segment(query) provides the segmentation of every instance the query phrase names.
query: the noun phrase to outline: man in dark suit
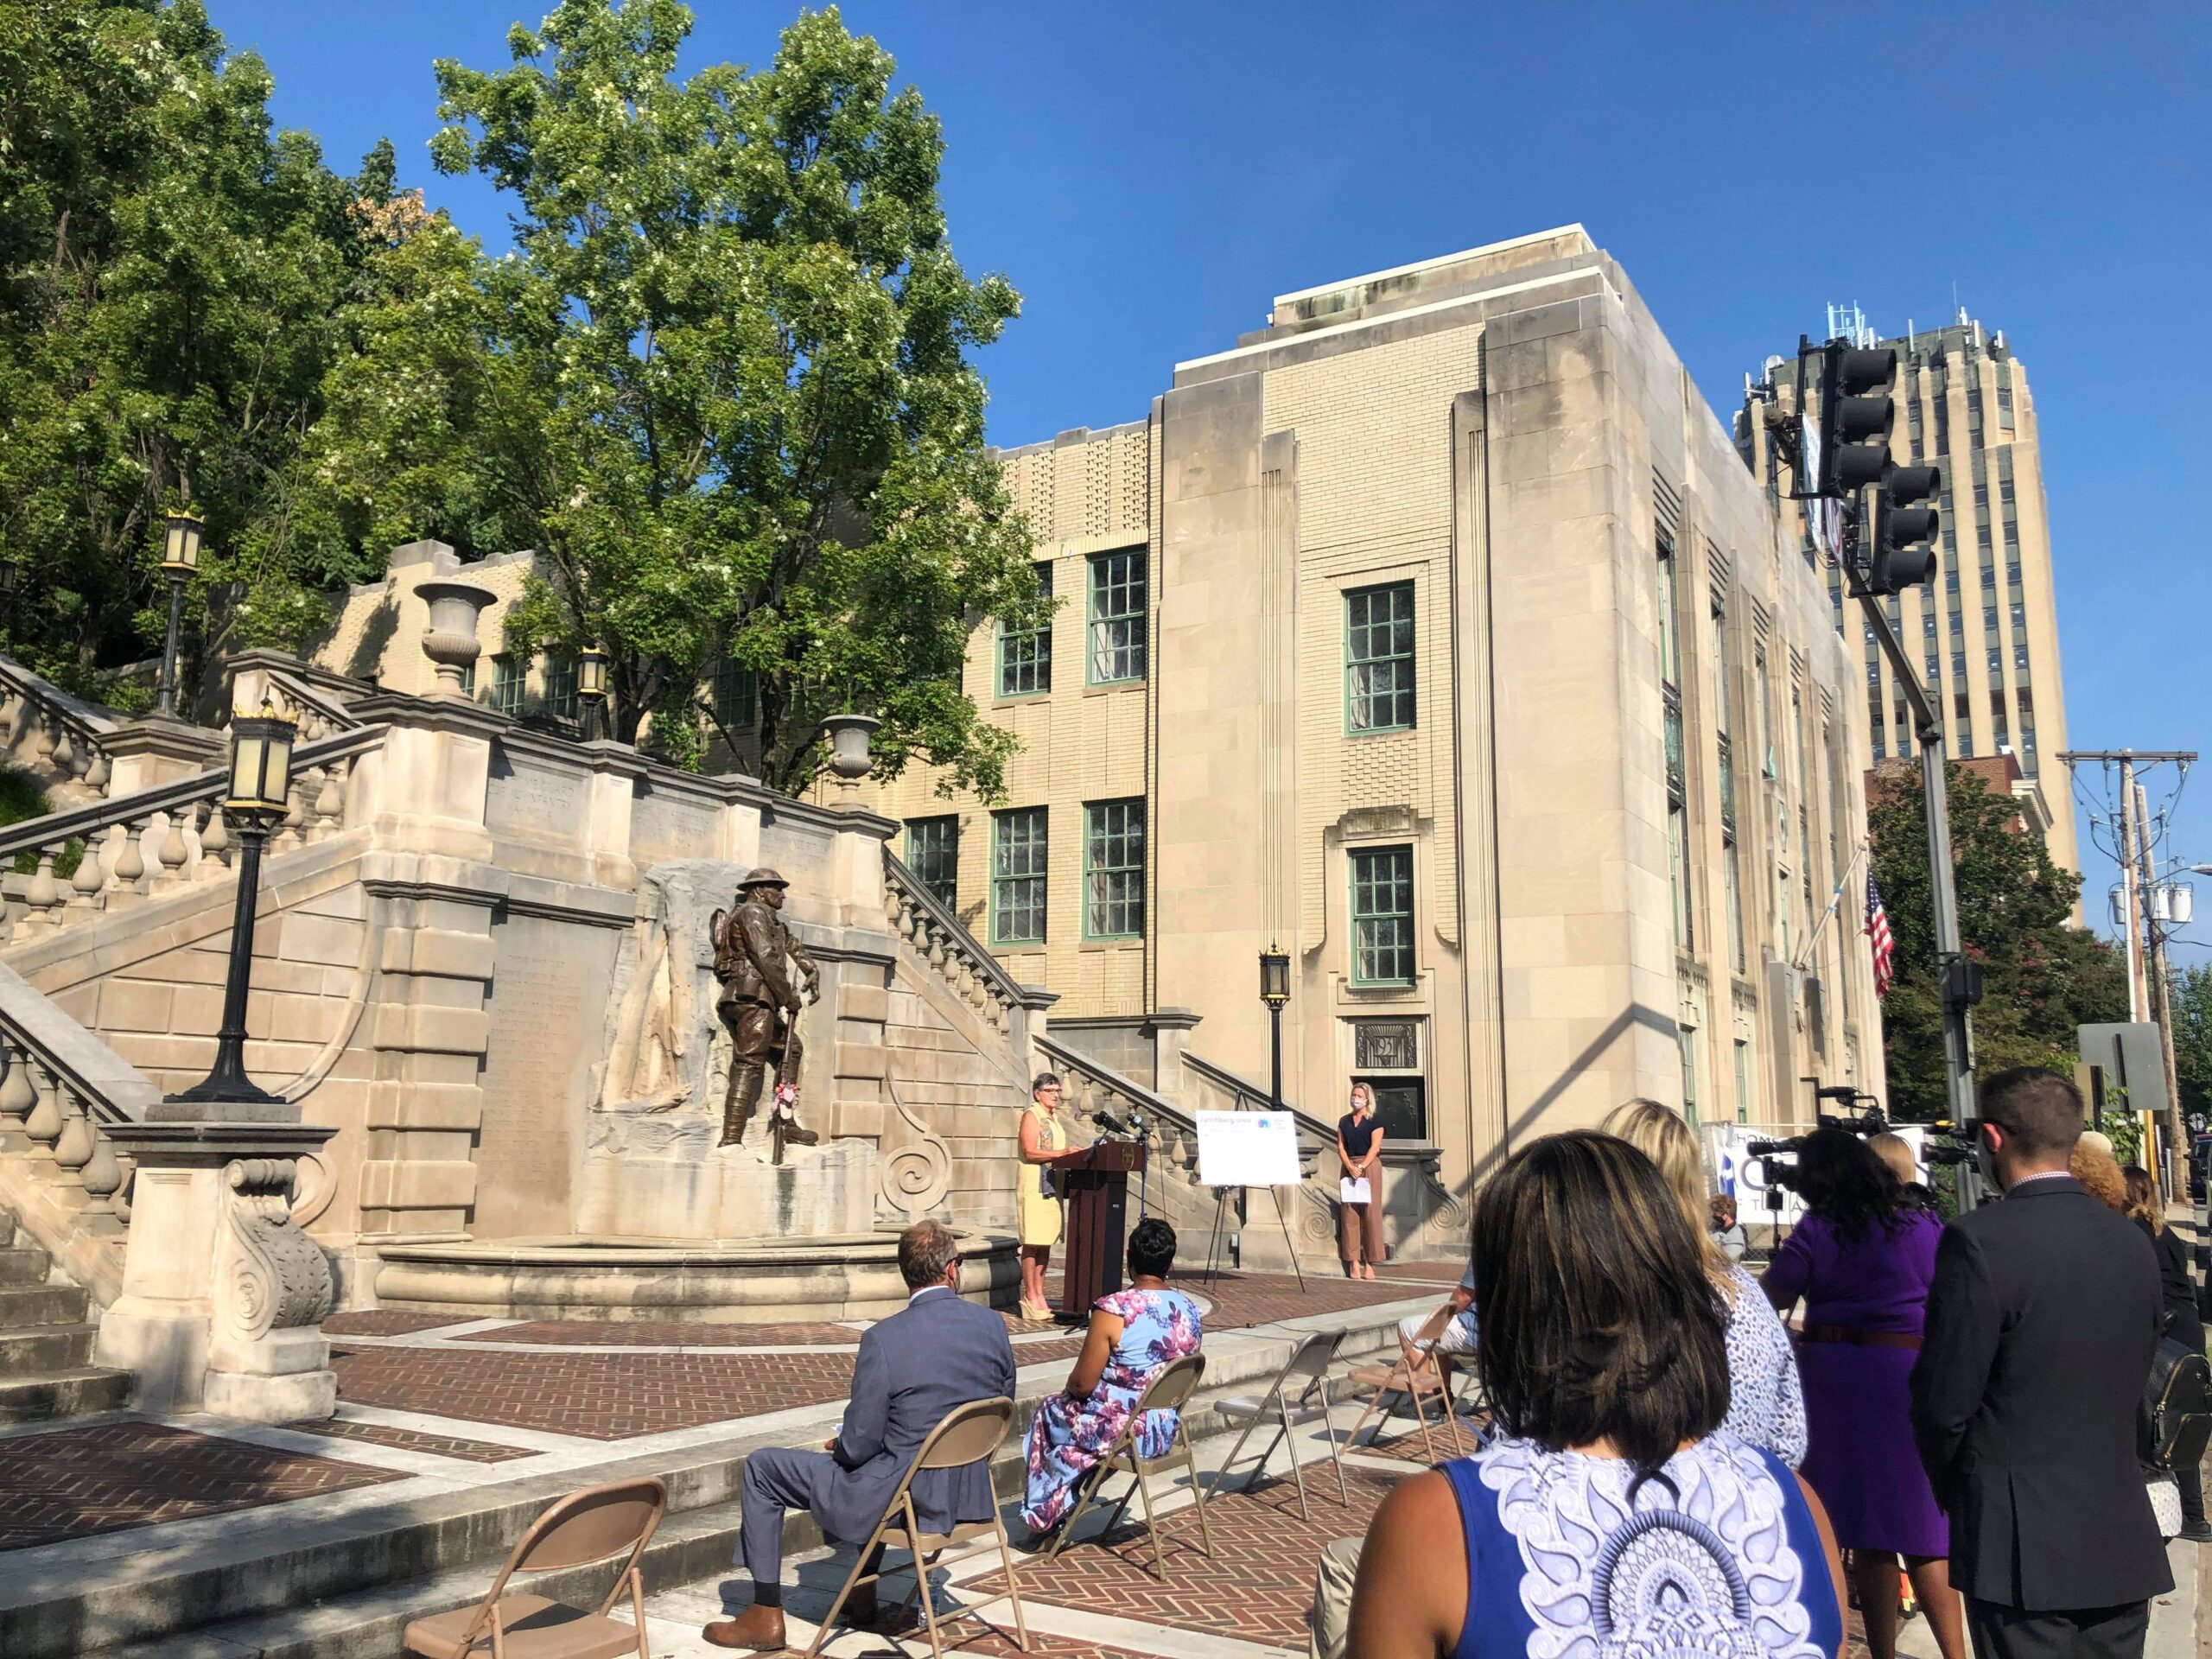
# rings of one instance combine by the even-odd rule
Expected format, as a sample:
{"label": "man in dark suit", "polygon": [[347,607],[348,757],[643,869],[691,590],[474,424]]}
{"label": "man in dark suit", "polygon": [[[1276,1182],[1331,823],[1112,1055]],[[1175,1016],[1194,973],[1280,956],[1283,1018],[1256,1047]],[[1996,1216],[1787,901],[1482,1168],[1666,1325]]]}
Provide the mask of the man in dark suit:
{"label": "man in dark suit", "polygon": [[[785,1646],[780,1582],[784,1512],[790,1508],[808,1508],[828,1539],[856,1543],[868,1536],[925,1440],[955,1408],[976,1401],[1014,1395],[1015,1365],[1005,1322],[1000,1314],[959,1299],[957,1242],[949,1227],[925,1220],[900,1235],[898,1262],[911,1294],[906,1309],[868,1328],[860,1343],[847,1411],[838,1433],[822,1452],[769,1448],[748,1455],[742,1471],[741,1559],[753,1581],[753,1603],[738,1616],[707,1624],[704,1639],[720,1647],[774,1649]],[[988,1519],[996,1503],[986,1463],[917,1475],[911,1493],[924,1530],[949,1530],[953,1522]],[[858,1590],[845,1611],[856,1623],[871,1623],[876,1611],[873,1585]]]}
{"label": "man in dark suit", "polygon": [[2082,1125],[2082,1100],[2069,1080],[2031,1066],[1999,1073],[1980,1085],[1980,1147],[2005,1200],[1959,1217],[1943,1232],[1928,1303],[1924,1340],[1911,1376],[1914,1428],[1921,1456],[1951,1524],[1951,1581],[1967,1598],[1967,1623],[1980,1659],[2037,1659],[2064,1655],[2140,1659],[2151,1599],[2172,1586],[2138,1454],[2137,1416],[2162,1321],[2156,1262],[2143,1231],[2094,1198],[2066,1171]]}

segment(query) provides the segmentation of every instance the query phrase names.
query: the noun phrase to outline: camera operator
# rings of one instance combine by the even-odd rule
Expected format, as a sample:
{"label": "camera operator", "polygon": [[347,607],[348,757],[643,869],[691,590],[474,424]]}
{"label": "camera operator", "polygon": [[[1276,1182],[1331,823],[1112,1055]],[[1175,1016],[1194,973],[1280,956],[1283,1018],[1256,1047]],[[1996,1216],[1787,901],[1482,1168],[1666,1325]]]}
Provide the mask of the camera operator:
{"label": "camera operator", "polygon": [[1910,1426],[1909,1379],[1922,1338],[1924,1306],[1942,1226],[1932,1211],[1910,1201],[1891,1172],[1864,1140],[1832,1124],[1803,1137],[1788,1178],[1808,1211],[1776,1255],[1761,1283],[1770,1301],[1784,1313],[1802,1297],[1806,1305],[1798,1357],[1810,1436],[1802,1471],[1827,1510],[1839,1546],[1849,1549],[1869,1647],[1875,1659],[1894,1659],[1900,1615],[1898,1556],[1902,1555],[1944,1659],[1966,1659],[1963,1613],[1948,1578],[1948,1528],[1916,1452]]}

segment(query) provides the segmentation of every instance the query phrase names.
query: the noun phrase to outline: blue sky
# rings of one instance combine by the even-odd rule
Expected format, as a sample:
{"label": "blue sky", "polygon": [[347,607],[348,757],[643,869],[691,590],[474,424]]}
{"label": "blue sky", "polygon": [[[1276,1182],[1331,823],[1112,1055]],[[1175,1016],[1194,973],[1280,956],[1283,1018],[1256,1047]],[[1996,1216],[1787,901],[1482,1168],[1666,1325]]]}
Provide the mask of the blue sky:
{"label": "blue sky", "polygon": [[[2073,747],[2212,750],[2203,637],[2212,608],[2202,499],[2211,435],[2202,313],[2212,188],[2212,13],[2198,4],[1853,7],[1717,5],[1115,3],[860,3],[845,17],[886,45],[946,125],[945,198],[957,248],[970,268],[1005,270],[1025,296],[1025,315],[987,355],[995,442],[1141,417],[1175,360],[1221,349],[1261,322],[1274,294],[1577,219],[1621,260],[1718,411],[1734,409],[1744,371],[1822,328],[1825,302],[1857,302],[1885,333],[1948,318],[1956,302],[2009,337],[2037,395],[2056,555],[2063,670]],[[494,244],[504,238],[504,208],[480,181],[437,178],[422,147],[436,125],[431,59],[502,67],[508,25],[538,17],[543,0],[208,0],[216,25],[270,62],[279,121],[315,130],[341,168],[390,135],[407,180]],[[685,63],[769,61],[789,5],[704,0]],[[2183,793],[2169,850],[2212,863],[2212,773]],[[2113,877],[2083,831],[2092,915]],[[1847,219],[1826,210],[1839,181],[1860,187]],[[2212,940],[2212,880],[2197,882],[2208,919],[2193,931]]]}

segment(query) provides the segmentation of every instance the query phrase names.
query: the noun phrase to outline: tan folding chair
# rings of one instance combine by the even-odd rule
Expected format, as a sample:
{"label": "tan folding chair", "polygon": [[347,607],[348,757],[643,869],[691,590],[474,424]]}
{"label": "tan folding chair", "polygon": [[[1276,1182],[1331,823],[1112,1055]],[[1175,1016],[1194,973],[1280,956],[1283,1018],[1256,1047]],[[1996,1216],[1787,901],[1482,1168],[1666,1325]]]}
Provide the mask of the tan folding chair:
{"label": "tan folding chair", "polygon": [[[1015,1404],[1011,1398],[1001,1396],[962,1405],[944,1419],[924,1443],[891,1498],[805,1652],[810,1659],[819,1653],[850,1593],[862,1584],[879,1582],[886,1573],[866,1571],[868,1561],[880,1545],[909,1552],[917,1586],[901,1611],[920,1599],[933,1656],[944,1659],[934,1604],[928,1589],[928,1571],[944,1549],[995,1537],[1004,1565],[1007,1587],[1004,1594],[1013,1601],[1018,1649],[1027,1651],[1027,1630],[1017,1586],[1014,1560],[995,1497],[988,1521],[955,1522],[950,1533],[927,1533],[921,1529],[911,1495],[912,1481],[922,1471],[956,1469],[992,1459],[1004,1441],[1014,1421]],[[1001,1599],[994,1595],[962,1608],[965,1614]]]}
{"label": "tan folding chair", "polygon": [[[1115,1472],[1128,1472],[1133,1478],[1100,1535],[1111,1535],[1134,1496],[1141,1499],[1155,1560],[1155,1576],[1165,1581],[1164,1556],[1160,1540],[1160,1527],[1149,1497],[1148,1474],[1179,1466],[1187,1471],[1206,1556],[1211,1559],[1213,1549],[1204,1491],[1181,1412],[1198,1386],[1205,1367],[1204,1355],[1192,1354],[1168,1363],[1151,1380],[1103,1458],[1079,1479],[1075,1497],[1046,1559],[1055,1559],[1072,1536],[1077,1518],[1085,1506],[1096,1502],[1105,1481]],[[1136,1437],[1149,1411],[1171,1410],[1178,1413],[1175,1432],[1166,1451],[1154,1459],[1139,1454]]]}
{"label": "tan folding chair", "polygon": [[[1221,1491],[1254,1428],[1271,1419],[1277,1426],[1244,1488],[1248,1492],[1258,1484],[1277,1445],[1287,1445],[1301,1517],[1310,1519],[1296,1447],[1294,1428],[1317,1421],[1328,1425],[1333,1403],[1328,1372],[1344,1334],[1340,1332],[1310,1333],[1297,1344],[1268,1389],[1259,1395],[1236,1395],[1217,1401],[1215,1408],[1228,1419],[1244,1418],[1243,1431],[1215,1476],[1214,1491]],[[1332,1431],[1327,1441],[1330,1459],[1334,1465],[1342,1503],[1348,1508],[1349,1499],[1338,1448]]]}
{"label": "tan folding chair", "polygon": [[1428,1402],[1434,1399],[1443,1410],[1443,1427],[1450,1432],[1454,1455],[1462,1450],[1457,1410],[1450,1384],[1451,1357],[1433,1351],[1424,1356],[1416,1351],[1401,1332],[1397,1334],[1401,1357],[1395,1363],[1355,1365],[1347,1376],[1351,1384],[1371,1391],[1346,1443],[1356,1446],[1359,1433],[1379,1408],[1381,1411],[1376,1431],[1377,1439],[1389,1419],[1392,1401],[1404,1399],[1415,1418],[1429,1462],[1438,1461],[1426,1408]]}
{"label": "tan folding chair", "polygon": [[[562,1498],[538,1516],[510,1554],[483,1601],[474,1607],[415,1620],[404,1631],[404,1651],[423,1659],[469,1659],[479,1654],[502,1659],[650,1659],[639,1561],[665,1513],[668,1493],[658,1478],[646,1478],[596,1485]],[[626,1560],[597,1613],[591,1613],[529,1592],[501,1593],[512,1574],[583,1567],[626,1553]],[[634,1624],[626,1624],[607,1616],[625,1588],[629,1593]]]}

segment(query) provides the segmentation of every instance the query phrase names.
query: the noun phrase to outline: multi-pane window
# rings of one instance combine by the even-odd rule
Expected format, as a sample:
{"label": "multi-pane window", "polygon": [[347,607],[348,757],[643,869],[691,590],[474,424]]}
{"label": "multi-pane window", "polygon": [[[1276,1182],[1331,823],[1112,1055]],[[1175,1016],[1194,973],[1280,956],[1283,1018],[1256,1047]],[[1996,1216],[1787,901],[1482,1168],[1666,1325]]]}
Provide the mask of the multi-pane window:
{"label": "multi-pane window", "polygon": [[1729,680],[1729,620],[1725,594],[1717,589],[1713,593],[1711,611],[1714,641],[1714,720],[1724,859],[1724,880],[1732,964],[1736,972],[1744,972],[1745,963],[1737,831],[1737,812]]}
{"label": "multi-pane window", "polygon": [[906,821],[906,864],[926,891],[948,908],[957,907],[959,818],[950,814]]}
{"label": "multi-pane window", "polygon": [[524,667],[512,654],[499,654],[492,658],[493,671],[491,691],[491,705],[496,711],[511,716],[518,715],[522,710],[527,675]]}
{"label": "multi-pane window", "polygon": [[1138,548],[1096,555],[1090,560],[1090,683],[1096,684],[1142,679],[1147,672],[1147,550]]}
{"label": "multi-pane window", "polygon": [[1997,647],[1987,650],[1986,665],[1987,672],[1993,681],[2001,672],[2001,650]]}
{"label": "multi-pane window", "polygon": [[[1049,617],[1036,628],[1007,630],[1001,623],[998,636],[998,696],[1004,698],[1046,694],[1051,690],[1052,635]],[[1049,601],[1052,592],[1052,563],[1042,561],[1034,567],[1040,596]]]}
{"label": "multi-pane window", "polygon": [[1684,1116],[1694,1128],[1698,1124],[1697,1073],[1695,1060],[1695,1033],[1693,1027],[1678,1026],[1678,1041],[1681,1069]]}
{"label": "multi-pane window", "polygon": [[743,729],[757,723],[757,683],[753,670],[743,664],[724,656],[716,664],[711,688],[714,717],[725,730]]}
{"label": "multi-pane window", "polygon": [[2012,601],[2009,607],[2009,613],[2012,626],[2016,635],[2024,635],[2025,629],[2024,606],[2024,601]]}
{"label": "multi-pane window", "polygon": [[474,660],[464,666],[461,675],[461,691],[464,696],[473,697],[477,689],[477,664]]}
{"label": "multi-pane window", "polygon": [[2030,670],[2028,648],[2024,644],[2014,646],[2014,665],[2016,680],[2022,684],[2027,683]]}
{"label": "multi-pane window", "polygon": [[993,815],[991,920],[994,944],[1037,944],[1046,938],[1047,809],[1040,806],[1000,811]]}
{"label": "multi-pane window", "polygon": [[1348,730],[1355,734],[1408,729],[1415,725],[1414,683],[1415,668],[1414,585],[1409,582],[1349,591],[1345,594],[1346,715]]}
{"label": "multi-pane window", "polygon": [[1412,852],[1408,847],[1353,849],[1350,855],[1353,982],[1356,985],[1405,985],[1414,980]]}
{"label": "multi-pane window", "polygon": [[1671,537],[1663,528],[1658,536],[1660,664],[1662,697],[1662,717],[1669,801],[1670,869],[1677,945],[1685,951],[1694,948],[1693,911],[1690,882],[1683,721],[1680,683],[1678,587],[1676,551]]}
{"label": "multi-pane window", "polygon": [[1736,1120],[1740,1126],[1751,1122],[1751,1046],[1747,1039],[1738,1039],[1733,1044],[1736,1096]]}
{"label": "multi-pane window", "polygon": [[563,717],[573,717],[576,711],[577,692],[577,660],[574,653],[563,651],[549,652],[545,657],[543,706],[548,714]]}
{"label": "multi-pane window", "polygon": [[1084,867],[1085,937],[1096,939],[1141,937],[1144,930],[1144,801],[1141,798],[1087,804]]}
{"label": "multi-pane window", "polygon": [[2012,375],[2011,361],[2000,360],[1997,365],[1997,397],[2000,430],[2005,434],[2015,430]]}

